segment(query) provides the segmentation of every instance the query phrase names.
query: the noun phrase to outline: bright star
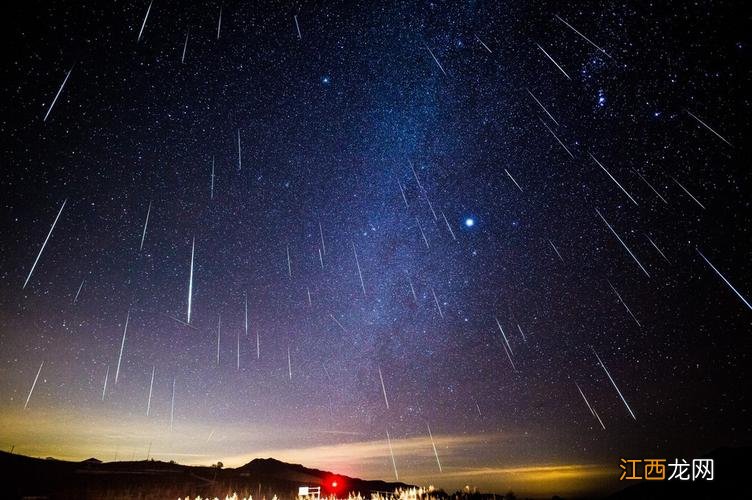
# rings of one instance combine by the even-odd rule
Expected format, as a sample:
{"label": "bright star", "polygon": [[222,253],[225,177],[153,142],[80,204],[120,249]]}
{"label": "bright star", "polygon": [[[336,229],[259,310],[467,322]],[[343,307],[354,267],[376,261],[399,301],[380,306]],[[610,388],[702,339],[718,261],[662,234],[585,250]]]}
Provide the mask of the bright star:
{"label": "bright star", "polygon": [[465,225],[468,227],[472,227],[475,223],[474,219],[472,218],[467,218],[465,221]]}

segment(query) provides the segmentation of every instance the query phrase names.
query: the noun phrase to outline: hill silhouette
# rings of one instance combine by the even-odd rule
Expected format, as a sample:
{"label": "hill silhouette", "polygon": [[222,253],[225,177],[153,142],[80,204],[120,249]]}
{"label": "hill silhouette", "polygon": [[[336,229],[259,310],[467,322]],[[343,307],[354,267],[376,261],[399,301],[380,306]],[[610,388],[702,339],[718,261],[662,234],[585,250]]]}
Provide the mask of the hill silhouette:
{"label": "hill silhouette", "polygon": [[[340,498],[350,492],[358,492],[367,498],[372,491],[391,492],[398,488],[409,488],[414,486],[404,483],[360,479],[280,461],[272,458],[259,458],[237,468],[219,468],[215,466],[190,466],[156,460],[103,462],[93,457],[80,462],[34,458],[0,451],[0,470],[3,478],[0,498],[97,499],[118,499],[122,498],[157,499],[201,496],[222,498],[236,491],[241,497],[252,495],[255,500],[271,500],[275,494],[281,500],[290,500],[296,498],[299,486],[320,486],[322,497],[335,492]],[[718,448],[705,456],[715,460],[715,477],[713,481],[645,481],[629,485],[620,491],[608,496],[605,500],[658,500],[671,499],[694,500],[720,500],[752,497],[752,483],[746,475],[747,460],[752,454],[752,447]],[[477,493],[469,495],[457,492],[462,498],[480,500],[502,497]],[[441,498],[449,498],[446,494],[440,493]]]}
{"label": "hill silhouette", "polygon": [[37,497],[55,499],[109,499],[126,498],[155,499],[202,496],[221,497],[236,492],[242,496],[253,495],[254,498],[270,500],[274,495],[283,499],[296,498],[299,486],[321,487],[322,494],[356,492],[366,495],[373,491],[391,491],[412,486],[404,483],[364,480],[284,462],[270,458],[254,460],[237,468],[220,468],[213,466],[190,466],[156,460],[105,462],[92,458],[79,462],[36,458],[0,452],[0,469],[4,474],[2,498]]}

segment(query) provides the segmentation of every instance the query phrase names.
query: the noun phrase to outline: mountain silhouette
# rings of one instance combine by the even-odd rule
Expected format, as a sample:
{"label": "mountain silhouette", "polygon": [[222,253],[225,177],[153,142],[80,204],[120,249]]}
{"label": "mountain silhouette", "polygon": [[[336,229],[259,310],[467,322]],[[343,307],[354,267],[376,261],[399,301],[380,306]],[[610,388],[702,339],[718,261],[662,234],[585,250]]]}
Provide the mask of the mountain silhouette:
{"label": "mountain silhouette", "polygon": [[[253,496],[254,500],[271,500],[276,495],[279,500],[295,500],[300,486],[321,487],[321,498],[334,494],[342,499],[349,492],[361,493],[367,499],[372,491],[391,492],[398,488],[409,488],[414,486],[403,483],[360,479],[280,461],[272,458],[257,458],[237,468],[220,468],[216,466],[190,466],[156,460],[103,462],[93,457],[80,462],[57,460],[52,458],[42,459],[0,452],[0,470],[3,478],[0,498],[97,499],[139,498],[143,500],[186,497],[221,498],[236,492],[242,497]],[[752,483],[747,476],[747,460],[752,454],[752,447],[718,448],[704,456],[715,460],[714,481],[644,481],[630,485],[609,496],[605,500],[658,500],[671,499],[694,500],[720,500],[752,497]],[[496,496],[475,494],[472,498],[483,499],[497,498]]]}
{"label": "mountain silhouette", "polygon": [[42,459],[0,452],[0,469],[3,473],[1,498],[20,498],[31,497],[55,499],[115,499],[124,498],[157,499],[195,496],[223,498],[236,491],[241,497],[251,495],[258,500],[271,500],[274,495],[281,499],[296,498],[300,486],[321,487],[321,497],[333,493],[343,497],[349,492],[359,492],[365,496],[374,491],[393,491],[397,488],[413,487],[404,483],[366,480],[283,462],[272,458],[256,459],[238,468],[220,468],[216,466],[190,466],[154,460],[109,462],[102,462],[95,458],[75,462],[52,459]]}

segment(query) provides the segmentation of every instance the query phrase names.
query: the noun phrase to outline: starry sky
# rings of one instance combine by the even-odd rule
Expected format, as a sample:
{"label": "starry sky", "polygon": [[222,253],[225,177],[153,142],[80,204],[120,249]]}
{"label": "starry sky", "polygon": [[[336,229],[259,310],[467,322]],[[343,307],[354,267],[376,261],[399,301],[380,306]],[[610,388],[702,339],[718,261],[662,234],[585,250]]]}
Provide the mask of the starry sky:
{"label": "starry sky", "polygon": [[618,488],[619,457],[695,458],[719,446],[751,444],[750,379],[752,176],[744,162],[750,115],[749,26],[742,2],[341,2],[51,2],[30,1],[8,6],[0,92],[3,161],[0,189],[0,446],[20,453],[74,459],[174,459],[182,463],[239,465],[262,455],[367,478],[398,479],[453,489],[467,485],[533,495],[603,492]]}

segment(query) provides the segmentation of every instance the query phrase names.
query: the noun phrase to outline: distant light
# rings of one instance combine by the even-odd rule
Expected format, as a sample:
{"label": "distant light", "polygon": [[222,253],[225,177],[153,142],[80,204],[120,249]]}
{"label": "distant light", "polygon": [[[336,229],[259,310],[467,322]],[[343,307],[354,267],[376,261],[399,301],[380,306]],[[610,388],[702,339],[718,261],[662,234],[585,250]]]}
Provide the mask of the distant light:
{"label": "distant light", "polygon": [[465,223],[466,227],[470,227],[474,226],[475,222],[473,218],[467,218],[465,221]]}
{"label": "distant light", "polygon": [[332,488],[337,488],[338,484],[338,482],[336,481],[332,481],[331,484]]}

